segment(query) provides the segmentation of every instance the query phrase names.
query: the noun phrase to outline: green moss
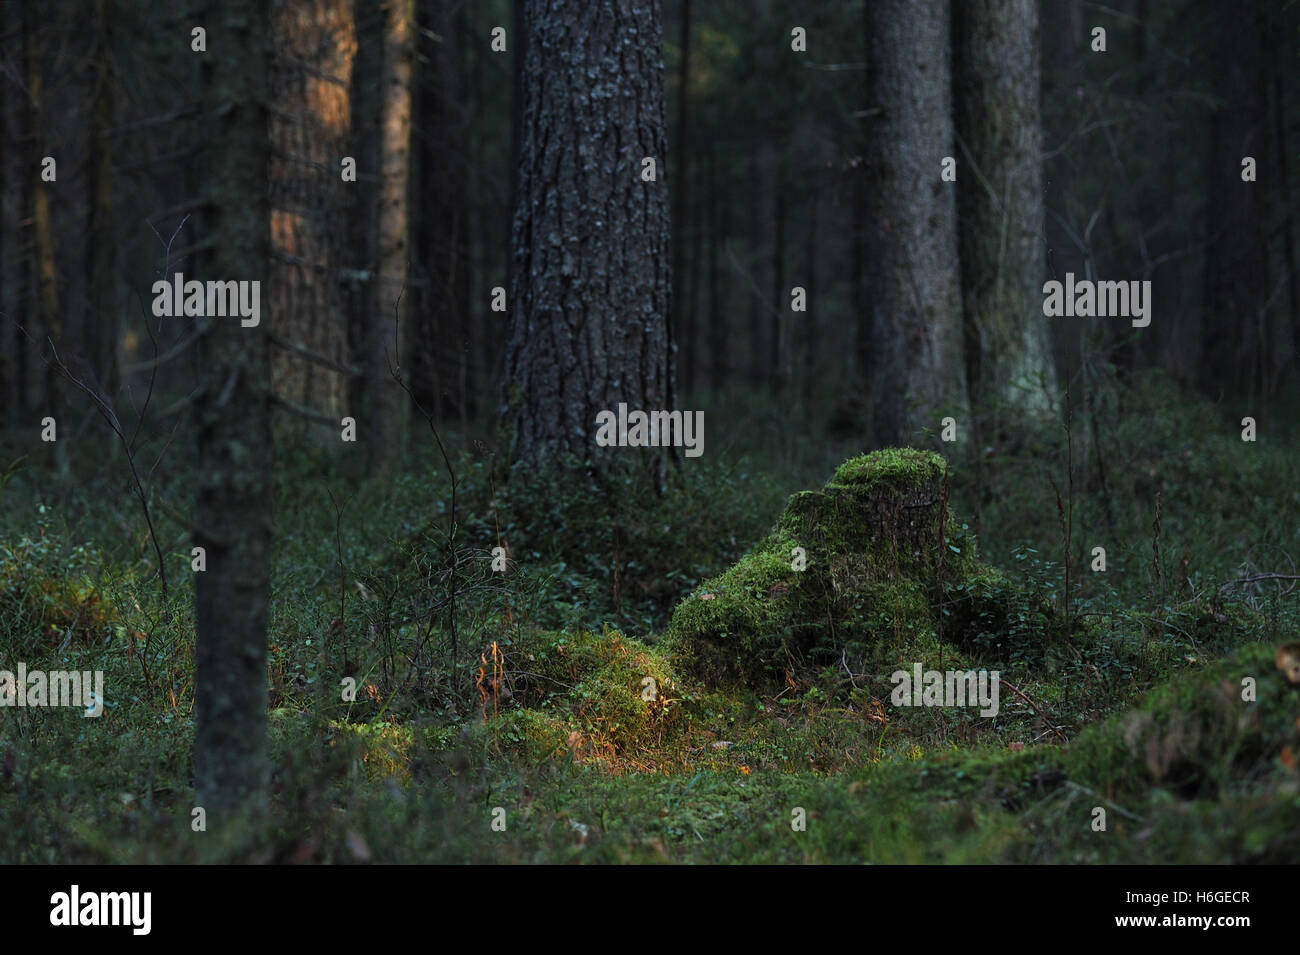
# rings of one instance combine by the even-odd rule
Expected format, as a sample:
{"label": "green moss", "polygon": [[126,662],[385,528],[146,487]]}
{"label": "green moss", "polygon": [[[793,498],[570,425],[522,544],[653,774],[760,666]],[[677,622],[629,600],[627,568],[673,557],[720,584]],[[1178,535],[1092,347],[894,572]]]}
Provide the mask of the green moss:
{"label": "green moss", "polygon": [[909,448],[888,448],[851,458],[840,465],[831,481],[832,485],[849,486],[864,490],[887,490],[891,492],[915,491],[941,479],[946,468],[945,460],[935,453]]}
{"label": "green moss", "polygon": [[662,650],[625,639],[617,630],[607,630],[599,634],[583,631],[571,634],[530,633],[505,650],[504,681],[510,693],[508,702],[486,703],[487,729],[497,743],[522,745],[538,756],[569,750],[578,761],[595,761],[612,768],[656,769],[684,738],[683,694]]}
{"label": "green moss", "polygon": [[[1216,798],[1245,780],[1287,771],[1277,762],[1284,745],[1294,745],[1300,693],[1286,683],[1273,664],[1274,647],[1270,644],[1253,644],[1199,672],[1185,674],[1145,696],[1136,707],[1084,732],[1070,747],[1069,764],[1072,774],[1118,799],[1131,798],[1156,786],[1185,798]],[[1243,700],[1243,678],[1255,680],[1255,700]]]}
{"label": "green moss", "polygon": [[[676,608],[664,645],[684,671],[712,682],[739,682],[755,687],[780,683],[793,671],[839,661],[846,650],[861,659],[885,644],[896,650],[940,631],[939,608],[953,612],[947,594],[954,585],[968,585],[957,600],[958,610],[982,625],[1005,617],[1018,592],[995,571],[978,563],[974,539],[958,528],[943,504],[944,461],[936,454],[909,449],[888,449],[849,459],[823,488],[793,494],[771,533],[726,572],[707,581]],[[961,633],[971,629],[965,618],[955,628]]]}

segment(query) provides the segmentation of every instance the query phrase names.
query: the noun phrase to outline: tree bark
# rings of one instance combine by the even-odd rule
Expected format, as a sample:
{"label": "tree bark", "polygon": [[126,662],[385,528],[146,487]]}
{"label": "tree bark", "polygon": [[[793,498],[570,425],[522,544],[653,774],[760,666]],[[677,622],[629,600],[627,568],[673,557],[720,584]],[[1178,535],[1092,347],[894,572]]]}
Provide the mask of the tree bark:
{"label": "tree bark", "polygon": [[45,143],[44,96],[42,52],[37,36],[36,11],[29,5],[23,7],[23,28],[30,129],[29,175],[33,232],[35,244],[35,268],[38,291],[37,329],[29,329],[40,343],[40,353],[45,356],[43,406],[46,415],[53,417],[61,434],[52,445],[53,458],[59,472],[66,472],[68,466],[67,443],[72,433],[71,423],[66,413],[68,406],[62,394],[58,368],[50,343],[62,354],[65,348],[59,296],[59,287],[49,191],[52,184],[42,179]]}
{"label": "tree bark", "polygon": [[90,133],[87,142],[88,173],[87,180],[90,226],[87,232],[86,260],[90,291],[85,344],[90,364],[103,392],[111,401],[117,390],[118,369],[117,364],[118,315],[114,280],[116,243],[114,237],[113,143],[109,131],[113,123],[114,107],[113,92],[116,80],[113,74],[110,31],[112,19],[108,0],[93,0],[94,67]]}
{"label": "tree bark", "polygon": [[[346,224],[346,199],[357,184],[342,182],[340,161],[346,153],[351,125],[350,83],[357,44],[350,0],[276,0],[272,7],[274,54],[270,83],[276,110],[271,117],[271,204],[270,327],[281,339],[344,367],[350,363],[343,293],[339,275]],[[301,353],[282,349],[272,355],[275,394],[338,421],[349,412],[346,375],[306,359]],[[317,430],[327,441],[338,441],[338,427]]]}
{"label": "tree bark", "polygon": [[951,111],[948,4],[941,0],[874,0],[866,5],[869,107],[878,108],[867,135],[865,257],[867,316],[870,329],[872,381],[872,437],[878,446],[918,443],[922,427],[939,428],[941,411],[965,420],[967,403],[963,352],[954,184],[941,181],[941,160],[955,155]]}
{"label": "tree bark", "polygon": [[[29,157],[26,147],[28,105],[21,86],[12,82],[2,82],[0,92],[3,97],[3,140],[8,146],[0,152],[0,313],[0,378],[3,382],[7,423],[13,425],[26,415],[30,406],[28,363],[31,347],[22,327],[20,315],[28,280],[30,251],[23,223],[30,217],[27,212],[30,190],[23,188],[28,180],[24,166]],[[16,22],[20,37],[24,39],[21,22]]]}
{"label": "tree bark", "polygon": [[411,292],[406,288],[408,273],[408,185],[409,181],[414,30],[413,0],[386,0],[385,10],[382,115],[380,127],[381,175],[378,202],[378,268],[375,312],[371,317],[368,356],[369,415],[368,430],[369,459],[373,473],[390,474],[401,457],[406,408],[401,391],[391,374],[404,363],[405,320]]}
{"label": "tree bark", "polygon": [[[198,454],[197,545],[206,548],[206,568],[195,579],[196,651],[195,774],[198,803],[207,810],[209,822],[224,822],[237,813],[263,809],[268,791],[266,631],[272,534],[272,458],[270,361],[265,327],[244,327],[237,318],[206,318],[199,345],[204,375],[196,402]],[[209,279],[249,281],[265,275],[269,253],[268,152],[268,81],[270,26],[267,0],[224,0],[207,18],[210,54],[204,65],[205,206],[212,245]]]}
{"label": "tree bark", "polygon": [[[658,0],[527,0],[525,7],[528,34],[524,83],[523,124],[514,233],[513,291],[506,382],[507,415],[515,421],[517,458],[543,468],[589,464],[598,475],[649,451],[595,446],[596,416],[601,410],[666,408],[673,398],[667,320],[670,296],[668,204],[662,174],[665,153],[661,8]],[[642,180],[643,158],[654,158],[660,175],[654,183]]]}
{"label": "tree bark", "polygon": [[1038,0],[971,0],[954,5],[956,128],[969,153],[959,156],[960,252],[967,369],[972,400],[979,413],[991,413],[994,418],[1049,414],[1054,406],[1056,378],[1050,343],[1050,327],[1042,312],[1042,288],[1045,264],[1041,118],[1039,105]]}
{"label": "tree bark", "polygon": [[1261,169],[1267,166],[1267,120],[1255,75],[1262,52],[1257,8],[1221,0],[1213,0],[1215,43],[1213,90],[1221,101],[1210,116],[1207,230],[1211,236],[1206,261],[1206,318],[1208,327],[1202,337],[1201,367],[1204,387],[1213,394],[1232,392],[1249,403],[1260,397],[1265,387],[1267,328],[1263,307],[1271,289],[1262,205],[1259,194],[1265,183],[1242,181],[1242,158],[1253,155]]}
{"label": "tree bark", "polygon": [[691,169],[690,154],[689,82],[690,72],[692,0],[681,0],[680,47],[677,82],[676,142],[672,151],[671,175],[673,239],[671,249],[672,258],[673,306],[672,326],[678,340],[686,344],[683,368],[685,386],[688,391],[693,385],[695,363],[694,348],[695,342],[686,283],[685,254],[688,248],[686,227]]}

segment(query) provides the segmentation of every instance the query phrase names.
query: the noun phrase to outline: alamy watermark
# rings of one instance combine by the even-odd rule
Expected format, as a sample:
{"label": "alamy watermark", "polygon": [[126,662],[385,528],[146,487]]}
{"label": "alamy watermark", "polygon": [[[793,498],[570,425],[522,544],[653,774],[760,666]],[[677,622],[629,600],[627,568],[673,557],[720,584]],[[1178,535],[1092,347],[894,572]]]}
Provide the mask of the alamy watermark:
{"label": "alamy watermark", "polygon": [[922,663],[914,663],[912,672],[901,670],[895,671],[890,678],[895,687],[891,694],[893,706],[980,706],[980,716],[993,717],[999,712],[1000,671],[954,671],[923,670]]}
{"label": "alamy watermark", "polygon": [[172,282],[157,280],[151,288],[154,295],[152,310],[155,317],[241,317],[241,327],[256,327],[260,321],[260,281],[185,281],[183,274],[177,272]]}
{"label": "alamy watermark", "polygon": [[1151,281],[1095,281],[1087,279],[1076,280],[1073,273],[1067,271],[1064,283],[1054,280],[1046,282],[1043,287],[1044,299],[1043,314],[1048,317],[1129,317],[1133,327],[1144,328],[1151,322]]}
{"label": "alamy watermark", "polygon": [[699,457],[703,452],[704,411],[628,411],[627,403],[619,403],[617,413],[605,409],[596,414],[596,445],[603,447],[684,447],[686,457]]}
{"label": "alamy watermark", "polygon": [[151,934],[151,891],[114,892],[82,892],[78,884],[72,884],[69,892],[57,892],[51,895],[50,924],[57,927],[96,926],[128,926],[136,936]]}
{"label": "alamy watermark", "polygon": [[96,718],[102,715],[104,703],[103,686],[103,671],[56,671],[28,670],[25,663],[19,661],[16,672],[0,669],[0,707],[69,707],[83,709],[85,718]]}

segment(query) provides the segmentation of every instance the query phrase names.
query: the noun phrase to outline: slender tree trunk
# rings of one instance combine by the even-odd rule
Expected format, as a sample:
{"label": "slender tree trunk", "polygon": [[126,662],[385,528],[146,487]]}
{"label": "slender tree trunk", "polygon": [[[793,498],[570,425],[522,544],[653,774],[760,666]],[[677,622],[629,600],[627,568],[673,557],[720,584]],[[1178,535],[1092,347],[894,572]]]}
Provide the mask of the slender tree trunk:
{"label": "slender tree trunk", "polygon": [[[39,323],[35,333],[39,337],[41,354],[45,355],[43,405],[45,414],[55,419],[58,430],[57,439],[52,446],[54,461],[59,471],[66,472],[68,467],[67,444],[72,431],[52,346],[63,356],[66,350],[59,298],[59,288],[49,190],[55,184],[41,180],[45,145],[44,98],[42,51],[37,37],[36,12],[29,4],[23,8],[24,51],[31,133],[28,172],[31,194],[33,231],[35,244]],[[69,172],[65,163],[64,174]]]}
{"label": "slender tree trunk", "polygon": [[[30,405],[28,362],[31,348],[22,328],[22,308],[27,290],[30,250],[23,224],[29,217],[27,210],[31,190],[24,188],[29,179],[24,167],[31,157],[27,145],[27,124],[28,104],[20,84],[0,81],[4,125],[0,132],[7,147],[0,151],[0,314],[0,375],[3,379],[3,394],[8,424],[16,424],[27,415]],[[15,23],[20,41],[25,40],[21,23]]]}
{"label": "slender tree trunk", "polygon": [[[200,342],[203,376],[196,405],[198,450],[197,545],[205,548],[207,569],[195,575],[196,654],[195,775],[198,803],[207,810],[209,823],[225,823],[232,815],[264,808],[268,792],[266,632],[272,538],[272,438],[270,426],[271,370],[265,326],[243,327],[238,319],[206,318]],[[210,49],[222,52],[205,60],[203,139],[206,143],[204,188],[212,252],[209,280],[260,280],[267,268],[269,249],[268,154],[268,84],[270,21],[267,0],[223,0],[206,18]]]}
{"label": "slender tree trunk", "polygon": [[672,249],[673,312],[671,327],[686,345],[683,367],[686,390],[692,389],[695,363],[693,352],[694,332],[689,323],[690,304],[686,289],[685,254],[687,250],[689,185],[691,171],[690,152],[689,81],[690,72],[692,0],[681,0],[680,47],[677,82],[676,142],[671,152],[672,222]]}
{"label": "slender tree trunk", "polygon": [[1255,5],[1240,5],[1229,0],[1214,0],[1211,7],[1217,15],[1214,89],[1221,101],[1210,116],[1208,230],[1211,236],[1206,267],[1207,331],[1202,337],[1202,367],[1206,389],[1215,394],[1230,392],[1251,403],[1263,393],[1262,373],[1267,342],[1263,305],[1271,289],[1260,191],[1264,183],[1242,181],[1242,158],[1252,155],[1261,166],[1266,163],[1266,124],[1255,71],[1260,53],[1260,33]]}
{"label": "slender tree trunk", "polygon": [[[662,174],[665,151],[661,5],[658,0],[526,0],[527,42],[517,207],[514,222],[514,271],[506,386],[507,405],[516,427],[516,457],[544,469],[586,465],[598,476],[621,470],[627,462],[663,461],[654,450],[596,446],[598,412],[663,409],[673,400],[667,319],[670,300],[668,200]],[[645,159],[653,159],[660,174],[657,182],[642,179]]]}
{"label": "slender tree trunk", "polygon": [[720,195],[721,190],[717,174],[717,147],[711,147],[709,153],[709,239],[708,262],[709,289],[708,306],[710,367],[710,386],[715,397],[722,394],[727,384],[728,364],[726,312],[722,304],[721,275],[719,265],[719,250],[727,240],[727,222],[725,216],[725,201]]}
{"label": "slender tree trunk", "polygon": [[[691,227],[688,231],[690,236],[690,252],[686,265],[685,302],[680,312],[685,330],[684,335],[684,386],[679,376],[678,384],[682,386],[682,392],[694,394],[699,382],[698,371],[700,365],[699,354],[701,337],[699,324],[698,301],[704,234],[700,216],[693,209],[690,217]],[[699,182],[701,175],[701,163],[691,163],[692,195],[700,195]]]}
{"label": "slender tree trunk", "polygon": [[380,134],[383,58],[383,9],[367,0],[353,0],[353,12],[357,41],[351,92],[352,110],[351,155],[357,160],[358,182],[350,184],[349,200],[345,207],[349,220],[349,243],[343,254],[354,278],[344,283],[348,293],[348,348],[365,374],[352,378],[349,388],[349,406],[359,410],[358,421],[367,424],[372,393],[370,356],[378,306],[377,279],[378,184],[381,161]]}
{"label": "slender tree trunk", "polygon": [[87,181],[90,222],[86,252],[90,291],[86,333],[88,358],[100,388],[111,399],[117,392],[118,309],[114,291],[115,243],[114,236],[113,144],[109,131],[113,122],[113,90],[116,82],[112,68],[112,57],[110,0],[93,0],[95,50],[92,54],[94,69],[90,134],[87,143],[88,174]]}
{"label": "slender tree trunk", "polygon": [[794,317],[801,331],[799,337],[801,351],[800,364],[804,387],[804,400],[812,400],[819,380],[816,358],[818,335],[816,318],[820,292],[818,267],[821,253],[820,206],[820,189],[811,196],[809,226],[805,249],[806,253],[804,286],[807,294],[806,312]]}
{"label": "slender tree trunk", "polygon": [[970,0],[953,5],[955,19],[956,127],[970,154],[960,156],[959,227],[967,370],[972,400],[980,413],[1003,419],[1049,414],[1054,406],[1056,376],[1051,352],[1048,320],[1041,314],[1045,256],[1041,118],[1039,105],[1038,0]]}
{"label": "slender tree trunk", "polygon": [[939,429],[941,412],[968,421],[962,331],[954,184],[940,181],[942,159],[955,155],[951,106],[948,4],[942,0],[875,0],[867,5],[868,69],[872,104],[882,110],[870,119],[866,161],[866,258],[868,311],[871,334],[873,440],[879,445],[913,444],[920,441],[922,427]]}
{"label": "slender tree trunk", "polygon": [[376,311],[371,320],[368,355],[368,382],[370,390],[368,433],[370,465],[373,473],[390,473],[400,459],[405,420],[405,403],[400,388],[392,378],[392,370],[403,365],[407,305],[411,296],[408,288],[408,187],[410,154],[413,32],[413,0],[386,0],[385,13],[382,115],[380,126],[381,170],[378,205],[378,267]]}
{"label": "slender tree trunk", "polygon": [[779,389],[788,385],[791,373],[790,354],[790,331],[791,319],[789,290],[786,286],[785,263],[785,230],[786,224],[785,183],[779,163],[775,171],[772,200],[773,214],[773,228],[771,260],[772,295],[772,349],[771,378]]}

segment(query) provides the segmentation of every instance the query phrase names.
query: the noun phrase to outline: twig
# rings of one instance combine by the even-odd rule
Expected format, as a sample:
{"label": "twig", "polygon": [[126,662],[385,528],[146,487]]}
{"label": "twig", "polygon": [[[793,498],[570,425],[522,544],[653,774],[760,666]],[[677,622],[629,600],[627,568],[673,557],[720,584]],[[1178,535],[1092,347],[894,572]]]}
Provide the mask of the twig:
{"label": "twig", "polygon": [[1061,730],[1047,718],[1035,703],[1025,694],[1013,684],[1004,679],[1000,679],[1000,683],[1009,687],[1029,705],[1048,727],[1060,737],[1062,741],[1068,743],[1067,739]]}

